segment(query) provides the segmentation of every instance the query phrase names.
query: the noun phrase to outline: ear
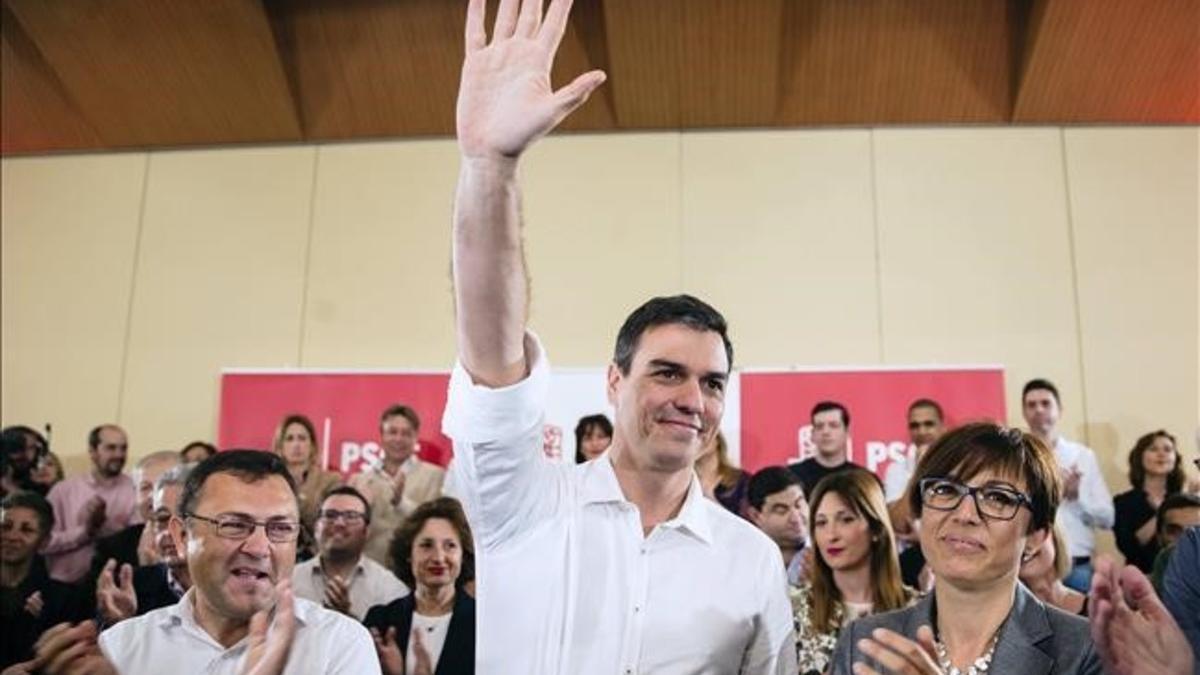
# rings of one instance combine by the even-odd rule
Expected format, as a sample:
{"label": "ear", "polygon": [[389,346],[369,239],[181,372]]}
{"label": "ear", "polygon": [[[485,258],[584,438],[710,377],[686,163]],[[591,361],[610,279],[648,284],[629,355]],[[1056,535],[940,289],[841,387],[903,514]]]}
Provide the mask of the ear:
{"label": "ear", "polygon": [[763,516],[762,512],[753,506],[747,506],[747,512],[750,516],[753,523],[761,529],[761,527]]}
{"label": "ear", "polygon": [[185,523],[179,516],[173,516],[168,524],[168,529],[178,555],[185,559],[187,556],[187,539],[188,535]]}
{"label": "ear", "polygon": [[606,393],[609,404],[616,408],[616,402],[618,395],[619,386],[624,377],[619,368],[615,362],[611,362],[608,367],[606,375]]}
{"label": "ear", "polygon": [[1041,548],[1049,534],[1049,528],[1040,528],[1027,535],[1021,557],[1022,563],[1035,554],[1037,550]]}

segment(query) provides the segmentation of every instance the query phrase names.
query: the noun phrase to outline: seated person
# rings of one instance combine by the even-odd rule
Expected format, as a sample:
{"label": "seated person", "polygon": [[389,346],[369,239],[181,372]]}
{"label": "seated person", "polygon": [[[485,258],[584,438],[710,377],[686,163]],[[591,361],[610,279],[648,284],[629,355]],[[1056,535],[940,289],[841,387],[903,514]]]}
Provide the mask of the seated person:
{"label": "seated person", "polygon": [[1151,576],[1155,590],[1162,592],[1162,579],[1176,544],[1188,528],[1200,526],[1200,495],[1183,492],[1167,497],[1159,507],[1157,517],[1157,537],[1160,551],[1155,560]]}
{"label": "seated person", "polygon": [[749,512],[750,520],[779,546],[790,586],[799,586],[807,577],[807,569],[805,548],[808,536],[808,508],[799,479],[785,467],[775,466],[761,469],[751,477],[748,488]]}
{"label": "seated person", "polygon": [[613,434],[612,422],[603,414],[594,414],[580,418],[575,428],[576,451],[575,456],[576,463],[583,463],[599,456],[610,446]]}
{"label": "seated person", "polygon": [[1088,639],[1087,621],[1047,606],[1017,581],[1021,557],[1039,549],[1054,521],[1061,493],[1057,464],[1051,450],[1034,436],[988,423],[963,425],[938,439],[920,461],[912,478],[917,489],[910,490],[910,509],[922,522],[919,532],[921,546],[936,579],[933,591],[909,609],[861,618],[843,629],[831,666],[832,674],[919,672],[923,673],[970,672],[1020,673],[1027,672],[1100,673],[1100,658]]}
{"label": "seated person", "polygon": [[366,498],[354,487],[342,486],[329,491],[318,513],[315,535],[318,551],[318,556],[297,565],[293,573],[293,587],[297,597],[308,599],[361,621],[371,607],[386,604],[409,593],[409,589],[391,571],[364,555],[371,514]]}
{"label": "seated person", "polygon": [[827,671],[833,651],[843,626],[863,616],[903,608],[915,601],[916,593],[902,584],[893,535],[882,490],[877,479],[864,469],[856,468],[832,474],[819,481],[812,492],[810,519],[815,550],[814,568],[810,580],[793,591],[792,600],[795,611],[796,641],[800,674],[819,675]]}
{"label": "seated person", "polygon": [[393,541],[391,556],[396,574],[414,590],[412,594],[370,609],[364,622],[374,637],[382,671],[386,675],[429,673],[433,675],[468,675],[475,672],[475,602],[462,586],[473,578],[474,560],[473,540],[462,506],[454,498],[442,497],[420,505],[399,528]]}
{"label": "seated person", "polygon": [[1070,613],[1087,618],[1088,596],[1066,586],[1063,581],[1070,571],[1070,558],[1062,529],[1055,524],[1039,549],[1023,554],[1019,575],[1021,582],[1040,599],[1045,603]]}
{"label": "seated person", "polygon": [[89,617],[92,609],[75,586],[56,581],[49,577],[44,559],[38,552],[48,539],[54,517],[50,504],[38,492],[13,492],[0,501],[0,627],[0,669],[32,659],[34,643],[46,629],[63,621],[79,621]]}
{"label": "seated person", "polygon": [[1133,489],[1117,495],[1113,499],[1115,518],[1113,529],[1118,548],[1129,564],[1133,564],[1145,573],[1150,573],[1155,559],[1160,549],[1157,533],[1156,512],[1165,499],[1183,489],[1185,478],[1182,459],[1177,451],[1174,437],[1165,431],[1159,430],[1145,435],[1138,439],[1129,455],[1129,478]]}

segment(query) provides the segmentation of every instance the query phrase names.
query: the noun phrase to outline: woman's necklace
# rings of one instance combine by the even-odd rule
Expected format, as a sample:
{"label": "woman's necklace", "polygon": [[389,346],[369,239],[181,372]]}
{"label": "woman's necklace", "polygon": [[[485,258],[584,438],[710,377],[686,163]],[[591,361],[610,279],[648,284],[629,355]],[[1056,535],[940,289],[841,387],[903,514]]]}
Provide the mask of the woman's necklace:
{"label": "woman's necklace", "polygon": [[982,675],[988,671],[999,639],[1000,632],[999,627],[991,639],[989,647],[985,653],[974,661],[965,672],[953,665],[950,661],[947,648],[940,638],[935,640],[935,648],[939,667],[948,675]]}

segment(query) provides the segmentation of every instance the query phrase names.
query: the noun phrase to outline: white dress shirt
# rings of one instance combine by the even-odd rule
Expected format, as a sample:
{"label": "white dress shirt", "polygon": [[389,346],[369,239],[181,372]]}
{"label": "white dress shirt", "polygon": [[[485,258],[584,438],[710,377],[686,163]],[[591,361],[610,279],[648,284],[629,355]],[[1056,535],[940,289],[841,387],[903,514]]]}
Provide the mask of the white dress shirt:
{"label": "white dress shirt", "polygon": [[469,514],[476,543],[478,591],[477,669],[481,674],[576,675],[792,673],[796,671],[792,616],[778,547],[756,528],[705,497],[695,476],[679,514],[644,536],[638,508],[624,497],[608,454],[578,466],[547,460],[542,453],[542,428],[551,371],[536,338],[529,334],[524,345],[532,373],[522,382],[497,390],[474,384],[460,363],[454,366],[443,428],[454,441],[456,483]]}
{"label": "white dress shirt", "polygon": [[883,482],[886,502],[891,503],[899,499],[903,496],[914,471],[916,463],[915,451],[910,445],[910,451],[906,456],[893,460],[886,469]]}
{"label": "white dress shirt", "polygon": [[1113,501],[1093,451],[1084,445],[1058,437],[1054,450],[1059,467],[1064,470],[1073,467],[1081,473],[1078,496],[1075,500],[1063,500],[1058,509],[1056,521],[1066,534],[1069,553],[1073,557],[1091,557],[1095,547],[1094,529],[1112,529],[1115,517]]}
{"label": "white dress shirt", "polygon": [[[353,616],[361,622],[368,610],[375,605],[385,605],[396,599],[409,594],[409,588],[388,569],[363,554],[349,580],[350,611]],[[320,555],[293,567],[293,588],[296,596],[313,602],[324,606],[326,584],[326,578],[320,563]]]}
{"label": "white dress shirt", "polygon": [[[122,675],[189,675],[193,674],[218,675],[240,673],[247,646],[246,638],[226,650],[195,621],[193,611],[194,587],[178,603],[118,623],[100,634],[98,642],[103,653]],[[295,598],[296,631],[283,675],[372,675],[381,672],[371,635],[359,622],[300,598]]]}

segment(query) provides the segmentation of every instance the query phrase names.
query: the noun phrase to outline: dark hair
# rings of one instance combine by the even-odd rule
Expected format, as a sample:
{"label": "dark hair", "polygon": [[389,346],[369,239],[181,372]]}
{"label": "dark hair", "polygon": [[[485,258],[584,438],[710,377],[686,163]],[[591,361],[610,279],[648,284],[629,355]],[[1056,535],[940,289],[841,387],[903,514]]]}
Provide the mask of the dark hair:
{"label": "dark hair", "polygon": [[411,425],[414,431],[419,431],[420,427],[420,420],[419,416],[415,410],[407,405],[399,404],[393,404],[385,409],[381,414],[379,420],[380,430],[387,419],[398,416],[404,417]]}
{"label": "dark hair", "polygon": [[123,429],[116,424],[106,423],[95,427],[88,433],[88,445],[90,450],[97,450],[101,441],[101,432],[107,429],[117,430],[123,433]]}
{"label": "dark hair", "polygon": [[1200,508],[1200,495],[1184,492],[1179,492],[1174,494],[1170,494],[1164,498],[1157,511],[1156,530],[1156,536],[1161,540],[1165,532],[1165,516],[1170,511],[1179,509],[1196,508]]}
{"label": "dark hair", "polygon": [[1046,379],[1040,378],[1037,378],[1027,381],[1022,390],[1022,404],[1029,392],[1036,390],[1043,390],[1048,391],[1053,395],[1055,402],[1061,405],[1061,401],[1058,389],[1053,383]]}
{"label": "dark hair", "polygon": [[915,409],[922,408],[928,408],[933,409],[936,413],[938,420],[944,422],[944,415],[943,410],[939,403],[929,398],[918,398],[909,405],[907,413],[910,415]]}
{"label": "dark hair", "polygon": [[[1029,499],[1032,515],[1028,532],[1048,527],[1054,522],[1061,494],[1056,460],[1051,450],[1039,439],[1018,429],[1001,427],[995,424],[979,422],[963,425],[942,436],[921,456],[910,482],[911,486],[918,486],[923,478],[936,477],[965,482],[981,472],[991,469],[999,476],[1018,478],[1024,482],[1023,493]],[[921,489],[910,489],[907,494],[912,515],[919,518],[922,512]]]}
{"label": "dark hair", "polygon": [[455,583],[456,588],[461,589],[464,584],[474,580],[474,546],[469,524],[460,502],[452,497],[441,497],[419,505],[397,529],[390,545],[390,556],[392,561],[394,574],[416,594],[416,582],[412,570],[412,548],[418,535],[428,520],[438,518],[449,522],[459,538],[462,551],[462,561],[459,576]]}
{"label": "dark hair", "polygon": [[369,501],[360,491],[353,487],[348,485],[340,485],[326,491],[321,498],[320,505],[323,507],[325,501],[331,497],[341,495],[346,495],[354,497],[358,499],[362,502],[364,509],[364,519],[365,523],[369,524],[371,520],[371,507]]}
{"label": "dark hair", "polygon": [[197,440],[198,441],[193,441],[184,446],[179,452],[181,458],[185,457],[189,450],[196,448],[203,448],[206,452],[206,458],[216,455],[218,451],[216,447],[210,443]]}
{"label": "dark hair", "polygon": [[1162,429],[1145,434],[1139,438],[1130,452],[1129,457],[1129,477],[1133,487],[1140,490],[1144,487],[1145,477],[1145,471],[1142,460],[1145,453],[1159,437],[1168,439],[1175,450],[1176,461],[1166,480],[1166,490],[1168,494],[1180,492],[1183,487],[1186,477],[1175,437],[1166,431]]}
{"label": "dark hair", "polygon": [[279,476],[285,480],[298,504],[297,486],[283,459],[271,451],[239,449],[221,452],[195,465],[185,481],[179,504],[179,514],[190,514],[198,501],[204,484],[210,476],[220,473],[232,474],[247,483],[255,483],[272,476]]}
{"label": "dark hair", "polygon": [[37,431],[27,426],[21,425],[15,425],[4,428],[0,433],[0,447],[2,447],[5,455],[17,451],[23,451],[28,437],[32,436],[38,441],[44,450],[48,450],[48,445],[47,441],[43,435]]}
{"label": "dark hair", "polygon": [[802,487],[800,480],[792,471],[782,466],[768,466],[758,471],[752,475],[748,483],[747,496],[750,506],[761,512],[767,497],[785,490],[792,485]]}
{"label": "dark hair", "polygon": [[574,431],[576,444],[575,460],[577,464],[587,461],[582,452],[582,446],[584,438],[593,431],[598,429],[610,438],[613,436],[613,425],[605,415],[601,414],[596,414],[583,417],[579,419]]}
{"label": "dark hair", "polygon": [[48,537],[54,523],[54,512],[51,504],[42,496],[36,492],[26,491],[19,491],[7,495],[0,502],[0,510],[10,510],[16,508],[25,508],[34,511],[37,517],[40,529],[40,537]]}
{"label": "dark hair", "polygon": [[821,401],[814,405],[810,413],[810,422],[814,419],[817,414],[832,410],[836,410],[840,411],[843,424],[848,430],[850,426],[850,415],[847,408],[841,403],[834,401],[825,400]]}
{"label": "dark hair", "polygon": [[733,346],[728,336],[726,320],[718,311],[706,303],[691,295],[681,295],[652,298],[633,311],[625,320],[618,333],[614,350],[613,360],[621,373],[628,374],[642,335],[649,329],[663,325],[682,325],[700,332],[715,332],[721,337],[725,350],[729,370],[733,365]]}

